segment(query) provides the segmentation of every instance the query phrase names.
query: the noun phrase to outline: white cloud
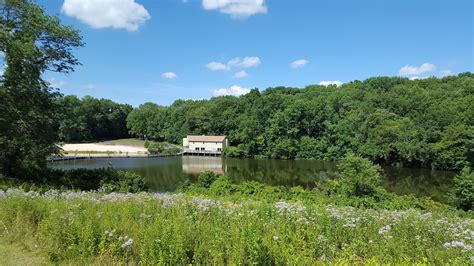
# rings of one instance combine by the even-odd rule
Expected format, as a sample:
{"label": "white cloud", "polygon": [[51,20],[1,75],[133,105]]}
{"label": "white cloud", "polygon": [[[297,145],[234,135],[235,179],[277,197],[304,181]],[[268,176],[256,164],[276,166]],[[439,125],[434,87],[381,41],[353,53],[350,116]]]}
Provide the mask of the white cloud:
{"label": "white cloud", "polygon": [[439,76],[442,78],[448,76],[452,76],[453,74],[454,73],[450,70],[442,70],[439,72]]}
{"label": "white cloud", "polygon": [[234,74],[234,78],[244,78],[248,76],[248,73],[244,70],[240,70],[242,71],[237,72]]}
{"label": "white cloud", "polygon": [[150,19],[150,15],[143,5],[135,2],[135,0],[65,0],[61,9],[64,14],[74,17],[93,28],[99,29],[102,28],[110,28],[125,29],[129,31],[135,31],[149,19]]}
{"label": "white cloud", "polygon": [[220,62],[214,62],[214,61],[207,64],[206,65],[207,68],[213,71],[225,70],[226,71],[231,69],[226,65]]}
{"label": "white cloud", "polygon": [[323,81],[319,82],[319,85],[327,86],[332,85],[336,85],[338,87],[342,85],[344,83],[338,80],[333,80],[335,81]]}
{"label": "white cloud", "polygon": [[221,88],[213,91],[214,96],[222,96],[227,95],[238,96],[246,94],[250,92],[250,89],[241,87],[236,85],[235,85],[228,88]]}
{"label": "white cloud", "polygon": [[301,68],[308,64],[309,62],[308,60],[304,59],[301,59],[293,61],[290,65],[291,68],[296,69]]}
{"label": "white cloud", "polygon": [[226,64],[230,67],[241,67],[246,68],[255,67],[262,63],[259,57],[249,57],[247,56],[242,59],[238,57],[232,59]]}
{"label": "white cloud", "polygon": [[228,14],[232,17],[237,18],[245,18],[257,14],[263,14],[267,13],[267,8],[264,0],[203,0],[202,5],[205,10],[217,10],[224,14]]}
{"label": "white cloud", "polygon": [[92,89],[96,88],[96,85],[91,83],[87,83],[89,84],[83,84],[81,87],[85,89]]}
{"label": "white cloud", "polygon": [[49,84],[50,87],[55,88],[60,88],[58,89],[64,88],[64,87],[67,83],[64,81],[57,80],[53,77],[48,80]]}
{"label": "white cloud", "polygon": [[426,76],[421,77],[417,76],[414,76],[409,78],[411,80],[425,79],[429,78]]}
{"label": "white cloud", "polygon": [[247,56],[242,59],[240,57],[236,57],[230,60],[225,64],[221,62],[216,62],[214,61],[207,64],[206,65],[207,68],[213,71],[218,71],[223,70],[227,71],[232,69],[233,68],[249,68],[258,66],[261,62],[260,58],[259,57],[251,56]]}
{"label": "white cloud", "polygon": [[401,76],[406,76],[417,75],[425,73],[433,72],[437,69],[435,65],[430,63],[424,63],[418,67],[416,66],[406,65],[401,68],[400,69],[398,73]]}
{"label": "white cloud", "polygon": [[176,79],[178,77],[176,73],[172,72],[165,72],[161,74],[161,77],[165,79]]}

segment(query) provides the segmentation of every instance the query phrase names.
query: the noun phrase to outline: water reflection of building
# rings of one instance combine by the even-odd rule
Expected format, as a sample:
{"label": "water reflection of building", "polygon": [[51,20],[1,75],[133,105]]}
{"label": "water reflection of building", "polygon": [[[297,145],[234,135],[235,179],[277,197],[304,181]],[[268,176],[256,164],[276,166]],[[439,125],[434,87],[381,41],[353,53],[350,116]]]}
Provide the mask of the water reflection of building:
{"label": "water reflection of building", "polygon": [[213,157],[191,156],[182,156],[182,169],[184,173],[191,174],[197,174],[201,173],[205,171],[211,171],[217,174],[224,174],[227,170],[221,157]]}

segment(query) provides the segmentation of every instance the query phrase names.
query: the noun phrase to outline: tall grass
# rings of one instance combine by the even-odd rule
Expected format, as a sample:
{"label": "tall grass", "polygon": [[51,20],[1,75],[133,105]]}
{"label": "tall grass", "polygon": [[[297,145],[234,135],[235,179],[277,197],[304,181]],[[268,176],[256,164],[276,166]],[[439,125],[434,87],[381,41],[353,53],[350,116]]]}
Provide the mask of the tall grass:
{"label": "tall grass", "polygon": [[440,211],[429,212],[411,209],[390,211],[386,210],[362,209],[314,203],[261,201],[257,199],[234,201],[193,196],[184,194],[132,194],[89,192],[66,192],[50,191],[44,194],[14,190],[0,192],[0,237],[18,242],[30,240],[53,262],[85,261],[96,258],[107,258],[114,262],[152,264],[160,263],[169,264],[276,264],[391,263],[404,264],[411,263],[466,264],[473,263],[474,227],[472,219],[459,217],[456,212]]}

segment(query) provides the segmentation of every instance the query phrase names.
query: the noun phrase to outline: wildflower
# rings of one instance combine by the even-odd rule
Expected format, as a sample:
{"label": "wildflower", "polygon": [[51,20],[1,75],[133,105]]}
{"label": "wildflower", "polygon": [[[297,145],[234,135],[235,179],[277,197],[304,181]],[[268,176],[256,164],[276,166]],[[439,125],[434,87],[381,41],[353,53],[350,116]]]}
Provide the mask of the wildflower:
{"label": "wildflower", "polygon": [[462,251],[468,251],[473,249],[473,247],[464,243],[465,242],[459,241],[451,241],[453,242],[448,242],[443,244],[443,247],[447,248],[454,247],[460,247],[464,250]]}
{"label": "wildflower", "polygon": [[278,213],[281,214],[286,214],[294,216],[295,215],[300,214],[307,209],[299,203],[289,203],[282,201],[278,201],[280,202],[275,203],[275,207]]}
{"label": "wildflower", "polygon": [[384,235],[388,233],[388,231],[392,230],[391,229],[391,226],[389,225],[387,225],[379,229],[378,233],[381,235]]}
{"label": "wildflower", "polygon": [[123,248],[130,248],[133,243],[133,239],[129,238],[131,239],[129,239],[124,243],[120,246]]}
{"label": "wildflower", "polygon": [[417,235],[416,234],[416,238],[415,236],[416,240],[420,240],[421,238],[421,236]]}
{"label": "wildflower", "polygon": [[273,240],[276,241],[280,238],[277,236],[273,236]]}

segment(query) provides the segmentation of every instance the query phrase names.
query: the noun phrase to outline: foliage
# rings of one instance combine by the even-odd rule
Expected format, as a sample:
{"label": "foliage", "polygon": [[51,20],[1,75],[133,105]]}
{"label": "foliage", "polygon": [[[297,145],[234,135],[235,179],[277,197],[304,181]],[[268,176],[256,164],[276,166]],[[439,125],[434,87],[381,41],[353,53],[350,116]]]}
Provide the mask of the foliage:
{"label": "foliage", "polygon": [[58,136],[53,126],[59,109],[55,101],[60,94],[42,79],[41,75],[46,71],[65,73],[71,72],[79,63],[72,53],[72,49],[83,45],[79,32],[71,27],[62,25],[57,17],[49,16],[45,14],[43,9],[31,1],[27,0],[3,0],[0,9],[0,52],[4,53],[5,69],[0,81],[0,172],[11,177],[36,178],[39,171],[46,168],[46,156],[59,151],[55,144]]}
{"label": "foliage", "polygon": [[166,107],[147,102],[131,112],[126,122],[130,133],[140,137],[180,144],[185,135],[226,135],[232,146],[225,149],[224,154],[230,157],[261,157],[287,159],[304,158],[327,160],[341,159],[350,151],[376,163],[412,167],[425,167],[441,169],[459,169],[474,162],[474,108],[470,108],[474,100],[474,73],[462,73],[457,76],[413,80],[397,77],[379,77],[347,83],[340,87],[313,85],[301,89],[281,87],[269,88],[261,92],[256,89],[245,95],[238,97],[229,96],[215,97],[209,100],[178,100]]}
{"label": "foliage", "polygon": [[0,188],[18,187],[27,191],[34,191],[43,192],[51,189],[68,190],[78,190],[87,191],[104,189],[109,192],[115,191],[118,192],[136,192],[147,191],[148,187],[144,177],[134,173],[123,171],[118,171],[111,168],[105,168],[103,169],[77,169],[64,171],[60,170],[46,170],[42,171],[40,180],[30,181],[21,181],[17,179],[7,178],[0,178]]}
{"label": "foliage", "polygon": [[162,154],[165,149],[165,145],[162,143],[152,142],[154,143],[150,143],[147,149],[152,154]]}
{"label": "foliage", "polygon": [[144,143],[144,146],[147,150],[149,147],[150,143],[148,139],[146,139]]}
{"label": "foliage", "polygon": [[148,189],[144,177],[135,173],[124,171],[117,171],[115,175],[110,175],[100,181],[101,188],[109,192],[115,191],[120,192],[126,192],[135,193],[145,191]]}
{"label": "foliage", "polygon": [[134,109],[129,105],[116,103],[110,100],[104,99],[98,99],[88,96],[80,99],[75,96],[65,96],[58,99],[57,104],[61,107],[61,112],[56,126],[59,134],[59,139],[67,142],[76,141],[110,139],[125,138],[129,136],[126,124],[127,115]]}
{"label": "foliage", "polygon": [[414,210],[396,211],[365,209],[331,206],[324,204],[283,201],[267,202],[256,197],[236,203],[222,198],[215,199],[207,197],[178,194],[134,194],[83,192],[67,192],[50,191],[41,195],[13,190],[0,192],[0,237],[27,246],[37,246],[36,251],[46,255],[52,264],[93,264],[98,261],[104,262],[99,264],[168,264],[172,265],[197,264],[245,264],[282,265],[286,264],[317,265],[324,263],[332,265],[387,264],[469,265],[472,255],[472,222],[470,218],[460,218],[456,212],[434,211],[430,212]]}
{"label": "foliage", "polygon": [[471,168],[465,167],[460,174],[455,177],[454,182],[454,186],[449,196],[449,202],[457,208],[467,211],[474,210],[474,172],[471,172]]}
{"label": "foliage", "polygon": [[381,174],[381,168],[377,165],[373,164],[368,160],[359,156],[357,156],[352,153],[348,153],[338,164],[339,174],[340,179],[343,186],[346,187],[346,193],[350,196],[370,196],[376,193],[376,189],[381,179],[380,172]]}
{"label": "foliage", "polygon": [[198,186],[205,188],[209,188],[213,182],[217,179],[217,175],[214,172],[210,171],[206,171],[200,174],[199,174],[197,182]]}

